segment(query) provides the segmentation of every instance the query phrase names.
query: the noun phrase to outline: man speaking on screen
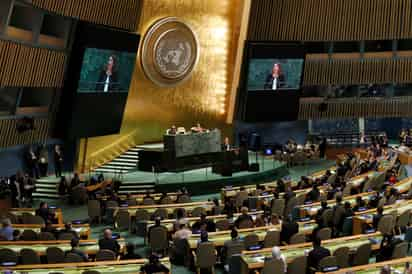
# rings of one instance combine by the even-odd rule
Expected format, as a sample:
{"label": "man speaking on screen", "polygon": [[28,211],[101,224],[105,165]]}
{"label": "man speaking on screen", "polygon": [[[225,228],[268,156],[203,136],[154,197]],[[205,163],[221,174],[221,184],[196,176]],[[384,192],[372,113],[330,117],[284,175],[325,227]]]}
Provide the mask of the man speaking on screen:
{"label": "man speaking on screen", "polygon": [[114,55],[110,55],[108,59],[106,64],[103,67],[100,73],[98,82],[97,83],[96,87],[96,91],[109,92],[114,91],[118,89],[118,76],[117,69],[116,58]]}
{"label": "man speaking on screen", "polygon": [[280,88],[285,85],[285,76],[282,71],[280,64],[276,63],[273,66],[271,73],[267,76],[264,89],[278,90]]}

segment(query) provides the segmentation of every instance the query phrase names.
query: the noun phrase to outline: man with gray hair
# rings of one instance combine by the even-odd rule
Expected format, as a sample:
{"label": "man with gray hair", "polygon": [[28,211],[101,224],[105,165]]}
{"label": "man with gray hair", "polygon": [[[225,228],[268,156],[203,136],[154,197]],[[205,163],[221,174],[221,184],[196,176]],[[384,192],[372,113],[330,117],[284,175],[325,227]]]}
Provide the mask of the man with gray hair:
{"label": "man with gray hair", "polygon": [[11,225],[11,220],[6,218],[1,221],[2,225],[2,227],[0,230],[0,240],[8,241],[12,241],[13,239],[13,231],[14,231]]}

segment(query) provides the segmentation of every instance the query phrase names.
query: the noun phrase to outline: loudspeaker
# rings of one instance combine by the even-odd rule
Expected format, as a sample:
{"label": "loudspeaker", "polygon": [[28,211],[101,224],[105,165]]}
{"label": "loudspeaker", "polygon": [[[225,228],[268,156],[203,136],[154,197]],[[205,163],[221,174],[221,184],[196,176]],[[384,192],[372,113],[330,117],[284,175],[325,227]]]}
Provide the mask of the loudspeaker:
{"label": "loudspeaker", "polygon": [[256,133],[254,133],[250,135],[249,144],[249,149],[253,151],[259,151],[261,149],[262,143],[262,139],[260,135]]}
{"label": "loudspeaker", "polygon": [[252,172],[258,172],[260,168],[260,167],[258,163],[253,163],[249,165],[249,171]]}

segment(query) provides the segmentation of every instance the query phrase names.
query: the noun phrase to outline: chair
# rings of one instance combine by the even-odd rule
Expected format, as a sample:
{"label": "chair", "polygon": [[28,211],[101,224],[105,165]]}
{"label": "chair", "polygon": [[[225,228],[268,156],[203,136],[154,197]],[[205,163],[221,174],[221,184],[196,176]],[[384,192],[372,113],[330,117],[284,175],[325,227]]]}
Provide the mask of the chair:
{"label": "chair", "polygon": [[136,199],[134,198],[129,198],[131,199],[127,199],[127,205],[130,206],[137,206],[138,204]]}
{"label": "chair", "polygon": [[203,214],[206,214],[206,209],[202,207],[198,207],[194,208],[191,212],[191,216],[194,217],[199,217]]}
{"label": "chair", "polygon": [[40,264],[40,258],[38,254],[33,250],[32,249],[25,248],[21,250],[20,249],[21,262],[22,264],[27,265]]}
{"label": "chair", "polygon": [[88,200],[88,211],[89,221],[91,224],[93,220],[97,218],[100,225],[101,221],[101,208],[100,201],[98,200]]}
{"label": "chair", "polygon": [[261,274],[269,274],[280,273],[284,273],[284,265],[283,261],[276,259],[272,258],[270,259],[266,259],[264,262],[264,264]]}
{"label": "chair", "polygon": [[220,231],[229,230],[230,226],[230,224],[228,220],[226,219],[221,220],[217,221],[215,225],[216,225],[216,229]]}
{"label": "chair", "polygon": [[216,259],[217,259],[215,248],[213,243],[209,242],[205,242],[203,243],[199,243],[197,250],[196,248],[195,257],[195,264],[197,271],[199,274],[201,269],[211,269],[213,274],[214,272],[214,267],[216,263]]}
{"label": "chair", "polygon": [[152,216],[152,218],[155,218],[160,217],[162,219],[167,219],[168,217],[168,212],[166,208],[159,208],[155,210]]}
{"label": "chair", "polygon": [[151,197],[149,196],[147,196],[143,198],[143,200],[142,204],[145,205],[153,205],[155,204],[155,200]]}
{"label": "chair", "polygon": [[20,216],[21,223],[26,224],[31,224],[31,217],[34,215],[26,212],[23,212]]}
{"label": "chair", "polygon": [[158,226],[160,227],[153,227],[149,232],[150,243],[150,247],[154,252],[167,250],[169,246],[168,236],[168,232],[166,228],[162,226]]}
{"label": "chair", "polygon": [[377,229],[379,231],[384,235],[386,234],[390,234],[392,232],[393,222],[393,216],[391,215],[384,215],[379,221]]}
{"label": "chair", "polygon": [[73,233],[67,232],[63,233],[59,233],[58,238],[58,240],[72,240],[73,236],[74,237]]}
{"label": "chair", "polygon": [[273,205],[271,211],[272,214],[277,214],[279,216],[283,216],[285,208],[285,200],[283,199],[275,199],[273,203]]}
{"label": "chair", "polygon": [[291,197],[288,201],[285,208],[284,215],[285,217],[289,216],[292,212],[292,210],[297,204],[297,198],[295,197]]}
{"label": "chair", "polygon": [[266,233],[264,240],[264,246],[265,248],[270,247],[276,246],[280,245],[280,231],[270,230]]}
{"label": "chair", "polygon": [[326,240],[331,239],[332,233],[332,229],[328,227],[326,227],[321,229],[317,232],[317,236],[321,241]]}
{"label": "chair", "polygon": [[324,268],[337,266],[337,258],[334,256],[329,256],[322,258],[319,262],[319,269],[321,272]]}
{"label": "chair", "polygon": [[23,223],[28,224],[37,224],[44,225],[44,223],[45,223],[43,218],[39,216],[33,215],[26,215],[24,219],[25,222]]}
{"label": "chair", "polygon": [[38,235],[38,240],[42,241],[55,240],[56,240],[56,238],[52,233],[48,232],[40,232]]}
{"label": "chair", "polygon": [[340,247],[333,252],[333,256],[335,256],[337,261],[337,266],[338,264],[339,268],[345,268],[349,267],[349,259],[350,251],[349,247]]}
{"label": "chair", "polygon": [[14,214],[10,212],[7,212],[5,216],[4,217],[8,219],[9,219],[12,224],[17,224],[19,223],[19,219],[18,216],[17,216]]}
{"label": "chair", "polygon": [[11,249],[3,248],[1,249],[0,250],[0,264],[7,263],[13,263],[17,264],[18,262],[18,254],[12,250]]}
{"label": "chair", "polygon": [[21,235],[20,240],[25,241],[36,241],[37,239],[37,233],[35,231],[31,230],[24,230]]}
{"label": "chair", "polygon": [[111,261],[116,260],[116,255],[112,250],[102,249],[103,250],[99,250],[96,255],[96,261]]}
{"label": "chair", "polygon": [[408,209],[407,211],[405,211],[397,218],[395,226],[395,229],[397,229],[400,235],[402,232],[402,230],[406,229],[407,225],[408,226],[411,213]]}
{"label": "chair", "polygon": [[243,219],[245,220],[240,221],[238,225],[239,227],[239,229],[253,228],[254,226],[253,222],[252,221],[248,219]]}
{"label": "chair", "polygon": [[225,244],[225,249],[226,253],[224,254],[226,259],[226,263],[228,263],[232,256],[236,255],[240,255],[245,248],[244,242],[242,241],[237,241],[233,242],[228,243],[230,244]]}
{"label": "chair", "polygon": [[244,201],[248,200],[248,193],[245,191],[240,191],[236,193],[235,200],[235,206],[238,208],[242,207],[244,203]]}
{"label": "chair", "polygon": [[101,272],[93,270],[85,270],[87,271],[83,271],[82,274],[101,274]]}
{"label": "chair", "polygon": [[63,263],[65,259],[65,255],[64,251],[57,247],[49,247],[46,249],[47,263],[52,264],[59,263]]}
{"label": "chair", "polygon": [[189,195],[185,194],[183,194],[179,196],[178,197],[176,202],[179,203],[188,203],[192,202],[192,201]]}
{"label": "chair", "polygon": [[170,260],[172,264],[177,265],[189,266],[191,263],[191,257],[190,246],[187,240],[188,239],[174,239],[170,254]]}
{"label": "chair", "polygon": [[178,217],[178,213],[180,210],[183,217],[187,217],[187,212],[185,208],[175,208],[173,211],[173,218],[177,218]]}
{"label": "chair", "polygon": [[135,218],[137,222],[141,221],[145,221],[150,220],[150,215],[147,210],[143,209],[138,209],[135,214]]}
{"label": "chair", "polygon": [[70,252],[66,254],[64,261],[64,263],[78,263],[83,262],[83,258],[80,255],[73,253]]}
{"label": "chair", "polygon": [[307,266],[307,257],[305,256],[301,256],[294,258],[288,265],[287,270],[287,274],[301,274],[305,273]]}
{"label": "chair", "polygon": [[222,214],[222,212],[224,207],[222,206],[214,206],[212,209],[212,215],[218,215]]}
{"label": "chair", "polygon": [[160,204],[171,204],[173,203],[172,199],[168,196],[163,197],[160,201]]}
{"label": "chair", "polygon": [[333,209],[329,208],[330,209],[327,209],[323,212],[321,217],[323,222],[323,225],[326,226],[330,227],[333,223]]}
{"label": "chair", "polygon": [[296,206],[299,206],[304,204],[305,202],[306,197],[306,193],[298,195],[297,194],[296,201]]}
{"label": "chair", "polygon": [[304,233],[297,233],[293,235],[292,235],[289,242],[291,243],[289,244],[296,244],[305,243],[306,241],[306,237]]}
{"label": "chair", "polygon": [[129,210],[120,210],[116,216],[115,220],[115,224],[118,230],[122,231],[127,230],[129,230],[130,226],[130,215],[128,211]]}
{"label": "chair", "polygon": [[352,235],[353,229],[353,224],[352,217],[348,217],[344,219],[342,229],[342,236],[348,236]]}
{"label": "chair", "polygon": [[353,258],[352,266],[354,266],[365,265],[369,263],[369,260],[371,252],[371,245],[370,243],[366,243],[358,247]]}
{"label": "chair", "polygon": [[392,254],[392,258],[390,259],[398,259],[403,258],[407,256],[408,248],[408,243],[406,242],[403,242],[399,243],[395,246]]}
{"label": "chair", "polygon": [[248,249],[253,246],[257,246],[259,243],[259,238],[256,233],[252,233],[247,235],[244,237],[244,244],[246,249]]}

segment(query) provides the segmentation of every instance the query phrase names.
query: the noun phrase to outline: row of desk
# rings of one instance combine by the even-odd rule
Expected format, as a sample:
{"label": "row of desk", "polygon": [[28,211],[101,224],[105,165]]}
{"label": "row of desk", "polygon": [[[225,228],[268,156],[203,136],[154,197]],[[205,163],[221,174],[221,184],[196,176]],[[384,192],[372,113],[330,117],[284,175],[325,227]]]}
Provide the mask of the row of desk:
{"label": "row of desk", "polygon": [[[36,274],[60,273],[71,274],[82,274],[83,272],[92,270],[97,271],[102,274],[125,274],[138,273],[141,267],[148,262],[146,259],[140,259],[136,260],[107,261],[99,262],[72,263],[52,264],[28,265],[17,266],[15,267],[3,267],[3,271],[7,270],[12,271],[16,274],[21,274],[25,273]],[[163,258],[159,261],[169,269],[171,269],[171,264],[169,258]]]}

